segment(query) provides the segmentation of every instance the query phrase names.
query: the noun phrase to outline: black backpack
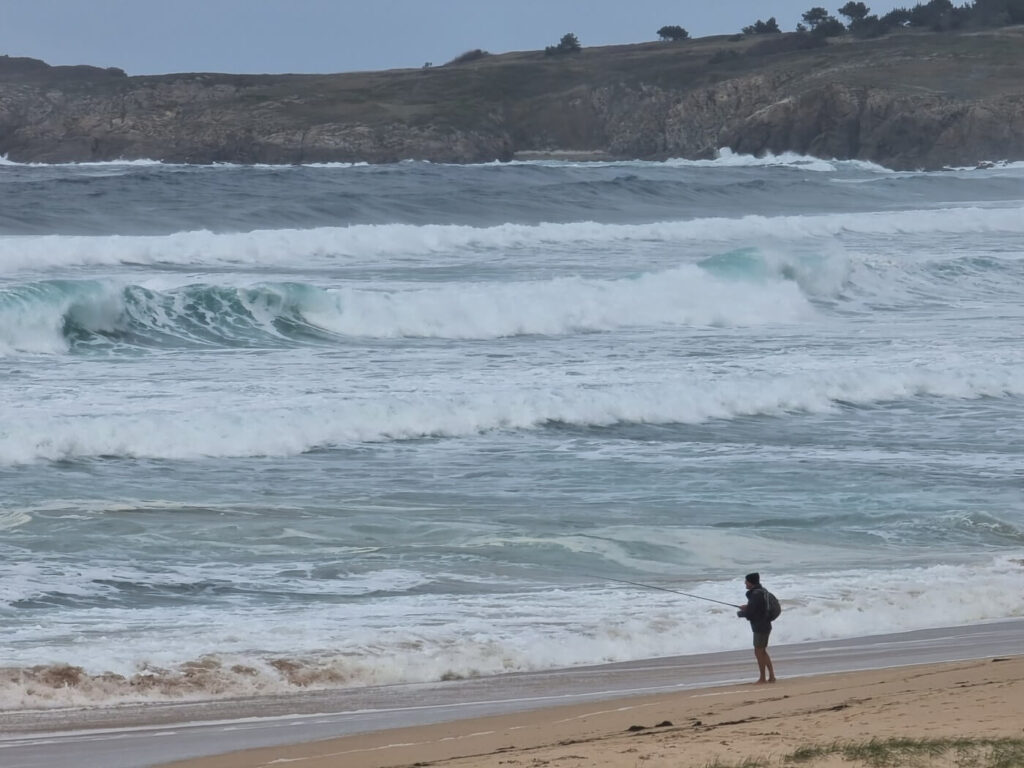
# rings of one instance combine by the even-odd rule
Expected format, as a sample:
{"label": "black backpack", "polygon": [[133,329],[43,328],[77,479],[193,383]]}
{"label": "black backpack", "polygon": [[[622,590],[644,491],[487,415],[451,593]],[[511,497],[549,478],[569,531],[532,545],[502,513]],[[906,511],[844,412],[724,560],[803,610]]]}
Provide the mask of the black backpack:
{"label": "black backpack", "polygon": [[765,589],[762,589],[765,596],[766,614],[769,621],[775,621],[781,613],[781,604],[774,594]]}

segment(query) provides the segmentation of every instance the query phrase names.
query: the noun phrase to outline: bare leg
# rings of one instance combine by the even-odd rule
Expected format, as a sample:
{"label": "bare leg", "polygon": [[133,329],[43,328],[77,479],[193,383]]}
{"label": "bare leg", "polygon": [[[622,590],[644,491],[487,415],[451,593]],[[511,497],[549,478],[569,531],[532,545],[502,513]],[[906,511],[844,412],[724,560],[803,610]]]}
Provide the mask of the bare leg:
{"label": "bare leg", "polygon": [[754,650],[759,670],[759,678],[758,683],[770,683],[776,680],[771,660],[766,648],[755,648]]}
{"label": "bare leg", "polygon": [[758,683],[766,683],[766,666],[763,660],[763,649],[755,647],[754,652],[759,671],[759,676]]}

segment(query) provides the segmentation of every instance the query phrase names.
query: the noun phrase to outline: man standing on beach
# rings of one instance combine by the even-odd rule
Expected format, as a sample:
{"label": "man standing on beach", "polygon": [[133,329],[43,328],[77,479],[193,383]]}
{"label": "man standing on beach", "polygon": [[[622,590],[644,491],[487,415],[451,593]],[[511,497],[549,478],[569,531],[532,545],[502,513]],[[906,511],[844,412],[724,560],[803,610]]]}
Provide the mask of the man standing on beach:
{"label": "man standing on beach", "polygon": [[768,613],[768,601],[766,591],[761,587],[759,573],[755,572],[746,575],[745,580],[747,603],[739,609],[737,616],[748,619],[753,633],[753,644],[760,675],[758,682],[760,684],[776,682],[772,663],[767,650],[768,641],[772,626]]}

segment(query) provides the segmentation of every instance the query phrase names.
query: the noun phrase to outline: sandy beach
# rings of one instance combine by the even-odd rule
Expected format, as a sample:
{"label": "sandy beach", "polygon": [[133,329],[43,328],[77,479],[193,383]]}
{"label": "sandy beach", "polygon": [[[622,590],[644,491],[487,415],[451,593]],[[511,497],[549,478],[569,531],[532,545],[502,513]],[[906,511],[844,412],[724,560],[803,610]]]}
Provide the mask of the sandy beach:
{"label": "sandy beach", "polygon": [[[1024,737],[1024,655],[786,679],[771,685],[731,685],[662,695],[625,698],[433,725],[375,732],[298,745],[249,750],[221,756],[173,763],[166,768],[257,768],[287,765],[302,768],[369,768],[422,765],[468,768],[499,766],[538,766],[630,768],[637,766],[780,765],[798,749],[894,739],[974,739],[983,742]],[[816,766],[869,764],[826,753],[800,764]],[[953,765],[952,749],[947,756],[933,755],[925,765]]]}

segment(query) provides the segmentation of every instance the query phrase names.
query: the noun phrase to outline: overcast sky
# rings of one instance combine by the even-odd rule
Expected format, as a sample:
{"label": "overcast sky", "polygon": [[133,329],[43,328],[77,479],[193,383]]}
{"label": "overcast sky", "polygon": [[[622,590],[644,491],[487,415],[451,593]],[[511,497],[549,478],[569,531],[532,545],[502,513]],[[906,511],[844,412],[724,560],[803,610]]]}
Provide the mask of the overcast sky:
{"label": "overcast sky", "polygon": [[[784,31],[793,30],[802,13],[820,0],[493,0],[0,0],[0,54],[40,58],[52,64],[85,64],[120,67],[130,74],[155,74],[177,72],[320,73],[422,66],[427,60],[438,65],[477,47],[494,53],[539,49],[556,42],[565,32],[574,32],[584,46],[641,42],[656,39],[656,30],[665,24],[680,24],[694,36],[733,33],[756,20],[775,16]],[[916,3],[887,1],[867,4],[877,13]],[[836,7],[824,4],[832,12],[846,0],[831,0]]]}

